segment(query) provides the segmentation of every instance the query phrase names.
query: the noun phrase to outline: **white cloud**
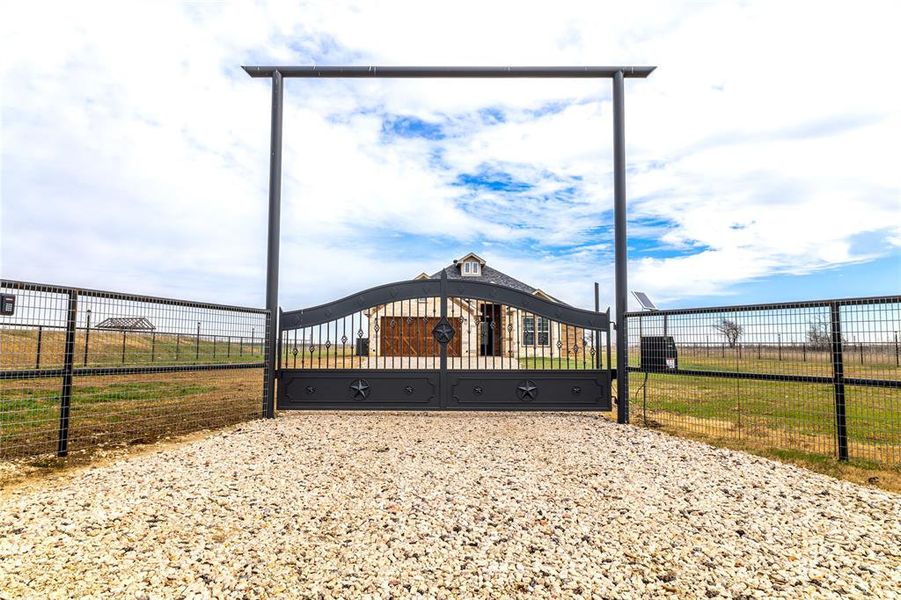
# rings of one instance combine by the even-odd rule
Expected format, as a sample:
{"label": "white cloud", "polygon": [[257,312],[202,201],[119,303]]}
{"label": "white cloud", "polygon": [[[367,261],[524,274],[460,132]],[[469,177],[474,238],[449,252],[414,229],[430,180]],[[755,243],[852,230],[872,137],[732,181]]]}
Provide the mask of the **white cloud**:
{"label": "white cloud", "polygon": [[[461,2],[441,8],[425,3],[395,3],[378,7],[352,2],[190,5],[170,3],[9,4],[2,15],[2,177],[0,265],[4,276],[254,304],[262,303],[269,119],[269,86],[240,72],[239,64],[334,62],[369,64],[659,64],[649,80],[628,80],[626,106],[631,218],[655,221],[664,248],[698,249],[691,255],[634,259],[632,282],[666,300],[727,293],[732,285],[779,273],[805,273],[874,258],[901,246],[900,85],[885,66],[901,49],[893,30],[898,10],[889,1],[849,5],[814,3],[573,3],[538,4]],[[467,249],[483,250],[497,267],[574,303],[588,305],[591,279],[602,279],[610,303],[611,241],[591,228],[609,225],[612,193],[609,83],[604,81],[304,80],[288,82],[285,127],[282,290],[286,305],[317,303],[371,284],[434,269]],[[491,164],[534,186],[526,198],[486,191],[467,201],[456,177]],[[383,114],[411,115],[446,124],[450,137],[436,141],[382,136]],[[475,111],[490,108],[504,112],[505,122],[485,127]],[[391,232],[418,239],[417,251],[390,241]],[[563,109],[536,117],[532,111],[554,102]],[[577,192],[566,202],[553,195],[572,184]],[[517,252],[510,241],[531,244],[530,256]],[[876,236],[877,242],[857,248],[861,235]],[[632,231],[649,230],[645,221],[636,221]],[[564,257],[552,247],[573,245]]]}

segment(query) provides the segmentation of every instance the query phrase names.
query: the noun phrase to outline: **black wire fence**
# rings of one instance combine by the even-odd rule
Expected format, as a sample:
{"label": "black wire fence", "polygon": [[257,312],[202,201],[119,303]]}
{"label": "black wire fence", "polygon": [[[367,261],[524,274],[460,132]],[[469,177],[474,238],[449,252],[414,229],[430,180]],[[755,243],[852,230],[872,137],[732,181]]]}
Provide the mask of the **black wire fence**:
{"label": "black wire fence", "polygon": [[901,461],[901,296],[628,313],[631,423],[712,439],[737,440],[745,445],[785,452],[837,457],[841,460],[856,459],[897,466]]}
{"label": "black wire fence", "polygon": [[231,424],[261,416],[264,396],[265,354],[269,318],[266,310],[2,280],[0,284],[4,304],[0,322],[0,459],[48,454],[64,456],[71,452],[124,444],[146,443],[168,436]]}

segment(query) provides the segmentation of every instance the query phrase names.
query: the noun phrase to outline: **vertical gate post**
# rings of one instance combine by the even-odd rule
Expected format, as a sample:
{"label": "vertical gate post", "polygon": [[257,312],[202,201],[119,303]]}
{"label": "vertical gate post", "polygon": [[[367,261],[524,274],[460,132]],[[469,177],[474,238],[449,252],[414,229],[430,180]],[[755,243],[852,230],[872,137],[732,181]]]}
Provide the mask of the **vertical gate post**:
{"label": "vertical gate post", "polygon": [[846,415],[843,362],[843,344],[841,327],[840,304],[833,301],[830,305],[831,316],[833,380],[835,404],[836,431],[837,437],[838,457],[841,462],[849,460]]}
{"label": "vertical gate post", "polygon": [[[595,363],[594,368],[600,370],[602,365],[600,347],[600,330],[594,330]],[[594,282],[594,306],[596,314],[600,312],[599,293],[599,282]]]}
{"label": "vertical gate post", "polygon": [[282,168],[283,91],[283,78],[280,71],[276,70],[272,73],[270,159],[267,256],[266,306],[268,311],[265,347],[266,379],[264,387],[264,418],[274,418],[278,327],[277,319],[278,309],[279,244],[280,236],[280,211]]}
{"label": "vertical gate post", "polygon": [[66,456],[68,452],[69,421],[73,378],[77,306],[77,291],[73,289],[69,291],[64,352],[64,363],[61,396],[60,415],[58,438],[57,456],[62,457]]}
{"label": "vertical gate post", "polygon": [[624,424],[629,422],[628,351],[628,335],[625,314],[627,310],[627,252],[625,168],[624,82],[623,71],[617,71],[613,78],[614,172],[614,213],[615,259],[616,325],[617,337],[616,346],[617,400],[617,423]]}

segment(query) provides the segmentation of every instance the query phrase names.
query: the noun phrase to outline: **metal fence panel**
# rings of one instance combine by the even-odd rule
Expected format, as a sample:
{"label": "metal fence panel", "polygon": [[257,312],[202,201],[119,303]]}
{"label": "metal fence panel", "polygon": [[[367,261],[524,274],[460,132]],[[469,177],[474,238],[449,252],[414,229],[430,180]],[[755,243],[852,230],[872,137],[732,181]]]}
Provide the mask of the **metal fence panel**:
{"label": "metal fence panel", "polygon": [[751,446],[866,460],[893,465],[901,464],[901,297],[880,297],[629,313],[629,365],[634,423],[715,439],[740,440]]}
{"label": "metal fence panel", "polygon": [[14,314],[0,316],[0,458],[80,451],[111,445],[149,442],[164,437],[258,418],[262,412],[264,361],[268,314],[263,310],[101,291],[61,287],[1,280],[1,291],[15,296]]}

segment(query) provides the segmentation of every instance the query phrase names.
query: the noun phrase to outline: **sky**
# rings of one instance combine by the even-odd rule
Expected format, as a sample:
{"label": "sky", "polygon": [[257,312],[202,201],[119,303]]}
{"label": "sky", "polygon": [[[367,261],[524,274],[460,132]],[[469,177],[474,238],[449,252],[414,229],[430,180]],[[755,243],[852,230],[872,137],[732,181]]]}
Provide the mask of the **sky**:
{"label": "sky", "polygon": [[[896,30],[901,11],[894,2],[359,2],[338,1],[189,3],[157,2],[3,3],[0,15],[0,276],[7,278],[253,306],[264,304],[270,109],[269,81],[247,77],[240,65],[657,65],[649,79],[627,79],[625,100],[630,290],[642,290],[666,308],[901,293],[901,83],[894,70],[901,46]],[[494,267],[577,306],[593,307],[593,281],[601,282],[602,306],[614,304],[611,82],[607,80],[292,80],[285,87],[280,304],[287,310],[325,302],[376,285],[434,271],[473,250]]]}

